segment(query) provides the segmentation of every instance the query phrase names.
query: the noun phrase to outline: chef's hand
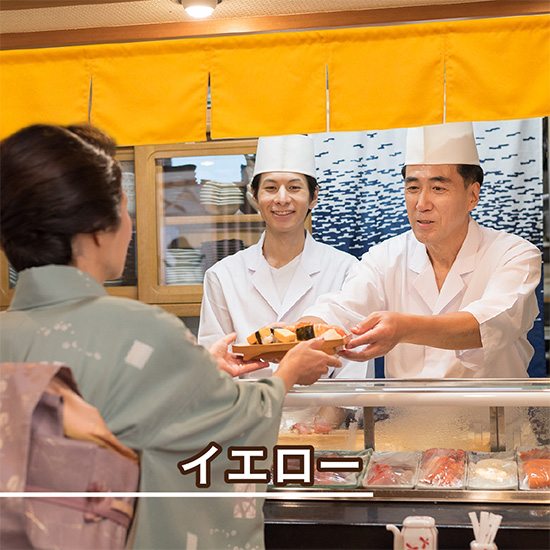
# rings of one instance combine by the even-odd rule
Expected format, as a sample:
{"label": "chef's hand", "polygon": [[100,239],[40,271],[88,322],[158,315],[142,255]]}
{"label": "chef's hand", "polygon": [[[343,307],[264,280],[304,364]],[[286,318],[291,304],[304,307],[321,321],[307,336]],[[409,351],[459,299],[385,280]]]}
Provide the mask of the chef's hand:
{"label": "chef's hand", "polygon": [[213,344],[209,349],[210,354],[215,358],[220,369],[228,373],[234,377],[268,367],[270,363],[260,360],[243,361],[241,356],[233,353],[229,351],[229,347],[236,339],[236,333],[230,333]]}
{"label": "chef's hand", "polygon": [[[402,333],[402,323],[405,316],[396,312],[383,311],[373,313],[366,318],[351,329],[352,333],[358,336],[348,342],[345,349],[340,352],[341,356],[346,359],[362,362],[374,358],[384,356],[399,343]],[[356,348],[365,346],[362,350],[356,350]]]}
{"label": "chef's hand", "polygon": [[288,391],[295,384],[308,385],[312,384],[329,371],[330,366],[338,368],[342,366],[341,361],[336,356],[330,355],[321,350],[325,339],[320,337],[301,342],[288,351],[281,360],[278,368],[274,375],[282,378]]}

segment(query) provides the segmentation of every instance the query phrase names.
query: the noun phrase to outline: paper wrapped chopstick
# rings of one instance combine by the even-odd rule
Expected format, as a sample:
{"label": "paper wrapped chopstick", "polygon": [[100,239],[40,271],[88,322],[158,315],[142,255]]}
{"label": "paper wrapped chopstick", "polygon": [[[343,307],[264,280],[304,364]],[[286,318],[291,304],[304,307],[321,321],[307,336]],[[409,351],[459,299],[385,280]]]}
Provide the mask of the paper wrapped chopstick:
{"label": "paper wrapped chopstick", "polygon": [[470,512],[469,516],[471,520],[476,541],[482,544],[492,544],[495,538],[502,519],[502,516],[484,511],[481,511],[479,522],[474,512]]}

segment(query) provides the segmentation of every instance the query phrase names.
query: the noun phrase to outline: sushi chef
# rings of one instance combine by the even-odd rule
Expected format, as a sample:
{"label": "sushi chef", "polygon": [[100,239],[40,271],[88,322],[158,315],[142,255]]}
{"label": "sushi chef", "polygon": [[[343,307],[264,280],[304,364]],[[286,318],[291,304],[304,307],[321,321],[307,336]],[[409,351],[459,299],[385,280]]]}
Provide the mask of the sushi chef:
{"label": "sushi chef", "polygon": [[[267,136],[259,139],[251,187],[253,196],[266,227],[258,243],[218,262],[206,272],[198,338],[201,344],[208,347],[226,335],[237,334],[229,337],[238,342],[246,342],[246,338],[263,326],[277,322],[287,322],[300,316],[306,307],[313,305],[319,295],[340,289],[346,276],[358,261],[354,256],[317,241],[304,228],[305,219],[317,202],[318,197],[313,140],[306,135]],[[339,377],[362,378],[373,375],[372,361],[367,374],[367,362],[349,362],[333,374]],[[271,374],[273,367],[266,367],[247,376],[256,378]]]}
{"label": "sushi chef", "polygon": [[355,333],[342,357],[362,361],[385,355],[386,377],[403,378],[526,377],[533,350],[526,337],[538,313],[535,291],[540,279],[541,261],[539,250],[523,238],[481,226],[470,216],[478,202],[483,176],[471,123],[451,123],[411,129],[408,133],[405,165],[403,169],[405,201],[411,230],[372,247],[346,280],[342,290],[320,297],[316,304],[306,310],[303,320],[318,321],[341,325]]}

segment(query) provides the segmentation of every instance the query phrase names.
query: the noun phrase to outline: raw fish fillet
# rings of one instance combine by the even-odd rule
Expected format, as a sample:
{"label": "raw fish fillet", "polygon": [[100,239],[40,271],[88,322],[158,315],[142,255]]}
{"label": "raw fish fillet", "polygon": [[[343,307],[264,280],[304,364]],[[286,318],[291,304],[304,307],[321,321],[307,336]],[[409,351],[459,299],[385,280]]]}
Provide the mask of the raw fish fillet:
{"label": "raw fish fillet", "polygon": [[550,459],[532,459],[523,463],[523,469],[530,489],[550,488]]}

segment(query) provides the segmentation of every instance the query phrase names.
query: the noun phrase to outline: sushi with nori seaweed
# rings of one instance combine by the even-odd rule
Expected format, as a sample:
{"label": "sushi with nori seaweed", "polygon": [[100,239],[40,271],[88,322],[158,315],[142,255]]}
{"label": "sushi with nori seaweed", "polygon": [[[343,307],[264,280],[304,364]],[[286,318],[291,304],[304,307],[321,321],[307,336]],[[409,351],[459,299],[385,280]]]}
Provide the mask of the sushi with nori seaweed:
{"label": "sushi with nori seaweed", "polygon": [[295,334],[296,332],[296,337],[298,341],[302,341],[311,339],[315,338],[315,333],[314,328],[312,324],[308,324],[296,327]]}

